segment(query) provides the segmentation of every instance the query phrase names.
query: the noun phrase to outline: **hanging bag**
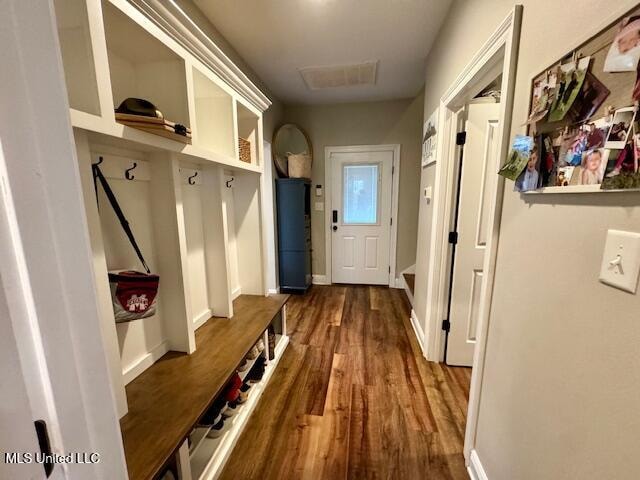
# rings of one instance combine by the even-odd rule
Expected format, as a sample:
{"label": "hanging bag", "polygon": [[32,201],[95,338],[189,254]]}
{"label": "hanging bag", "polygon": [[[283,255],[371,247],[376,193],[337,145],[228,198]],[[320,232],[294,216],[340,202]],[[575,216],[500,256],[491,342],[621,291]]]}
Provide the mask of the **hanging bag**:
{"label": "hanging bag", "polygon": [[124,231],[144,268],[146,273],[135,271],[123,271],[115,273],[111,272],[108,274],[116,323],[126,322],[151,316],[156,313],[159,276],[151,273],[122,210],[119,205],[115,196],[98,165],[92,165],[95,188],[97,197],[97,182],[101,184],[108,199]]}

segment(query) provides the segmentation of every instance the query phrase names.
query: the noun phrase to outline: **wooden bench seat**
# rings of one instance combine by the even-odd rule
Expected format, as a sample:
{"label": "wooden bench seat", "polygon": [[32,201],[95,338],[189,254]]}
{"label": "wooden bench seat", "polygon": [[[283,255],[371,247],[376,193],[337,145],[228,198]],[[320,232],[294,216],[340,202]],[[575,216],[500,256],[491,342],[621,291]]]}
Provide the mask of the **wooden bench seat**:
{"label": "wooden bench seat", "polygon": [[187,437],[198,420],[221,391],[241,361],[288,300],[289,295],[272,295],[268,297],[241,294],[234,302],[234,315],[233,319],[213,317],[196,331],[196,351],[190,355],[170,351],[126,387],[129,411],[120,421],[125,453],[130,480],[144,480],[154,478]]}

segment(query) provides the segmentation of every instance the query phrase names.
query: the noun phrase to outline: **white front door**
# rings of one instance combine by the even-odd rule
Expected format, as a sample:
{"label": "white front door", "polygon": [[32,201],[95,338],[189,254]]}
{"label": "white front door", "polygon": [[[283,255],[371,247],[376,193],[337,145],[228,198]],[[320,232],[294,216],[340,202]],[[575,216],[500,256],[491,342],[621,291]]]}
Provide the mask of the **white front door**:
{"label": "white front door", "polygon": [[373,151],[332,152],[330,158],[332,175],[331,226],[332,283],[373,284],[389,285],[391,212],[392,206],[392,186],[393,150]]}
{"label": "white front door", "polygon": [[483,268],[488,234],[489,196],[497,179],[496,172],[492,171],[489,166],[496,165],[500,104],[494,103],[469,104],[467,111],[466,132],[466,142],[464,146],[459,194],[459,205],[457,229],[458,235],[453,271],[453,281],[451,294],[450,329],[448,339],[446,361],[449,365],[472,366],[476,339],[476,332],[480,307],[481,289],[484,278]]}

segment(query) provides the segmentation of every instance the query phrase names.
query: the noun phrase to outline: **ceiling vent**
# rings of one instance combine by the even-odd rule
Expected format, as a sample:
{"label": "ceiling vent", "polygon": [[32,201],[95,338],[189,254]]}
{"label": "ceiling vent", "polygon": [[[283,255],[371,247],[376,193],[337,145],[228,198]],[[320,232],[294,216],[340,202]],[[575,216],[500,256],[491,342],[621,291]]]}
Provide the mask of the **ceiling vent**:
{"label": "ceiling vent", "polygon": [[312,90],[362,85],[374,85],[376,81],[376,77],[377,61],[356,64],[336,66],[308,67],[299,69],[300,72],[308,88]]}

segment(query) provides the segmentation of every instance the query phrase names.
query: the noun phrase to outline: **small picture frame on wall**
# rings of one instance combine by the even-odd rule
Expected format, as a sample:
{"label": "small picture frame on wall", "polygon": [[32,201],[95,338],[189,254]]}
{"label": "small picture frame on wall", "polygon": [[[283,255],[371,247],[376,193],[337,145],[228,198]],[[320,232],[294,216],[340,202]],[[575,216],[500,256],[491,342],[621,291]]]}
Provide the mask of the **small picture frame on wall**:
{"label": "small picture frame on wall", "polygon": [[423,126],[422,155],[422,167],[425,167],[435,162],[436,160],[437,136],[438,108],[436,109],[425,122]]}

